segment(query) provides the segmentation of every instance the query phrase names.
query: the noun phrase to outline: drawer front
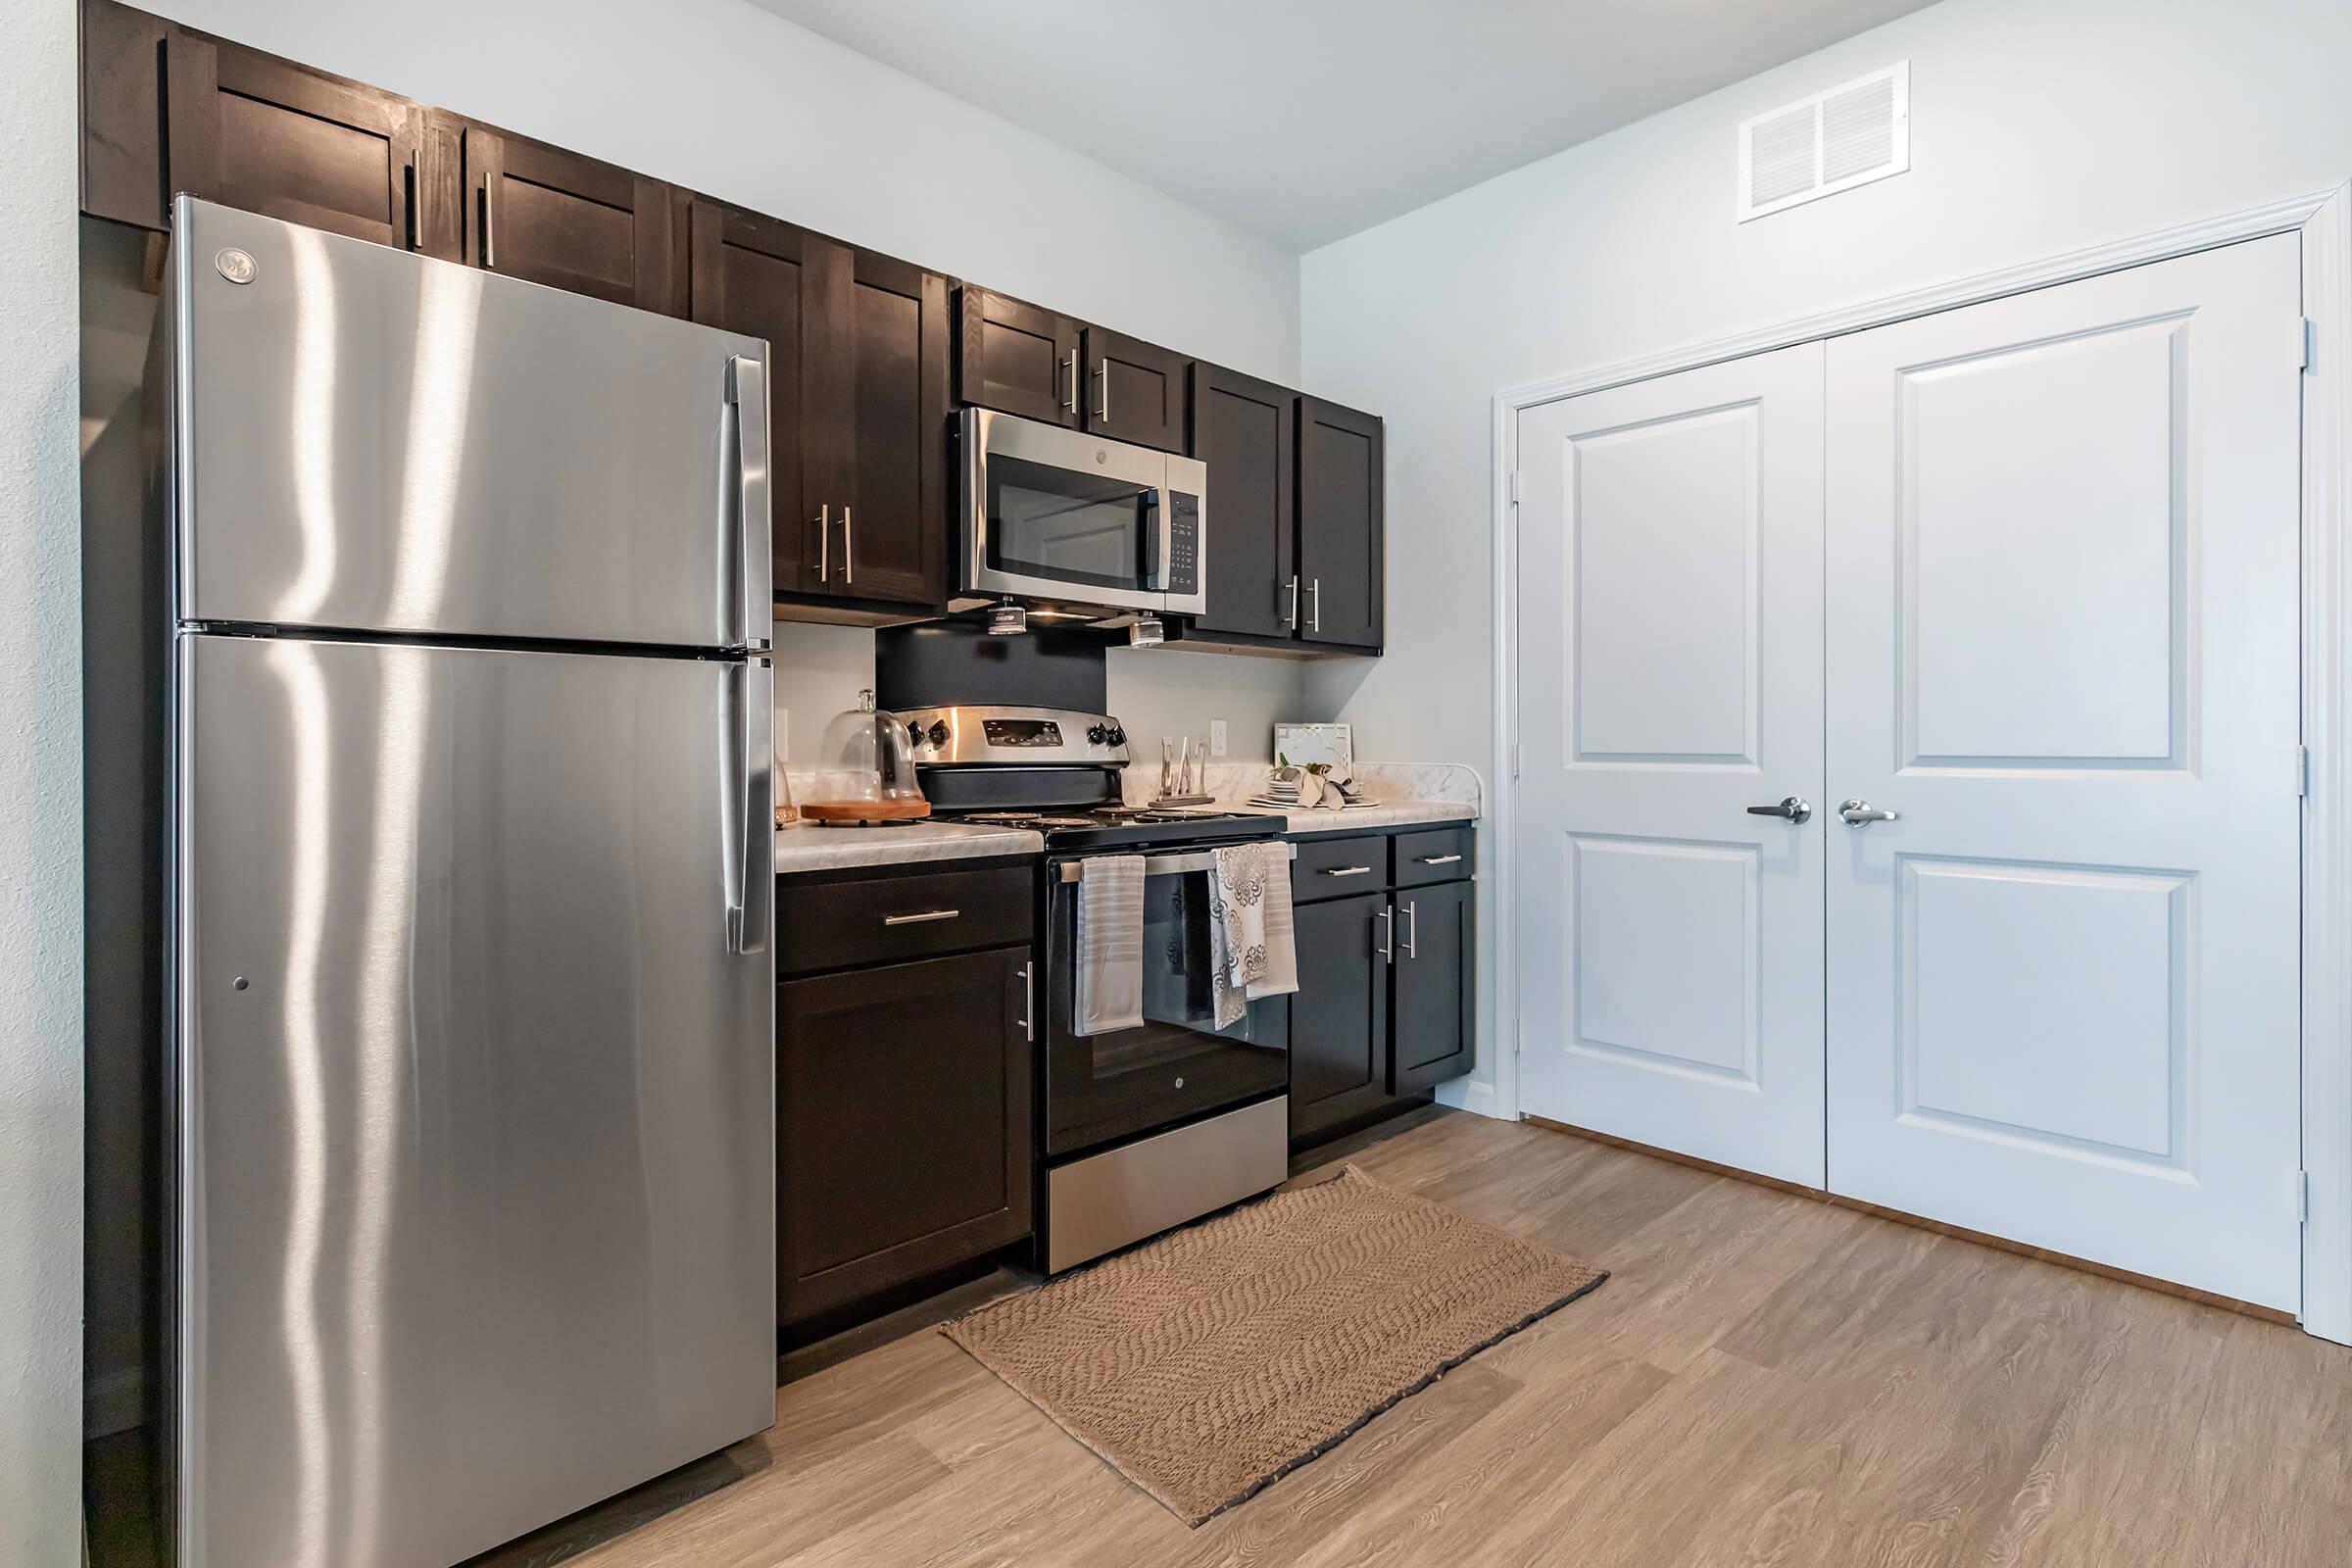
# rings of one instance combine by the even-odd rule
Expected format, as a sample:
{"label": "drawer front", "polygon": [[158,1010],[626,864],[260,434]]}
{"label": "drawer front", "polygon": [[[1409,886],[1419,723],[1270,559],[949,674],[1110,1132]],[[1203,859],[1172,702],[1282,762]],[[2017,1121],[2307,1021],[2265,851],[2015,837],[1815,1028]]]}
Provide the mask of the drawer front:
{"label": "drawer front", "polygon": [[1297,839],[1297,855],[1293,870],[1294,902],[1351,896],[1388,887],[1389,860],[1387,840],[1379,835],[1336,837],[1318,835]]}
{"label": "drawer front", "polygon": [[1395,838],[1394,883],[1398,887],[1418,886],[1467,878],[1475,871],[1475,833],[1473,825],[1464,822],[1434,829],[1397,833]]}
{"label": "drawer front", "polygon": [[779,975],[894,962],[946,953],[1029,944],[1033,933],[1034,873],[1024,866],[962,871],[926,866],[916,872],[867,880],[808,883],[789,877],[778,880],[776,903],[776,956]]}

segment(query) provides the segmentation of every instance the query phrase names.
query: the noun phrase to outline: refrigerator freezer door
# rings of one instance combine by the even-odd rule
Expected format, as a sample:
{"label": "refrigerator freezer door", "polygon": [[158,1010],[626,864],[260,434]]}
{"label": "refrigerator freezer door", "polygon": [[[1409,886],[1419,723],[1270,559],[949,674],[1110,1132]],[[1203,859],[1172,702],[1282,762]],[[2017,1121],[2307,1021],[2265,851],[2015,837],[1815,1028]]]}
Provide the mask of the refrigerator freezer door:
{"label": "refrigerator freezer door", "polygon": [[763,643],[770,635],[765,378],[732,363],[765,359],[761,341],[184,198],[177,202],[171,285],[180,618],[495,638],[536,638],[710,647]]}
{"label": "refrigerator freezer door", "polygon": [[772,959],[743,939],[766,932],[774,883],[765,752],[745,750],[742,705],[773,702],[765,663],[186,635],[179,638],[175,1167],[180,1188],[176,1404],[182,1568],[332,1563],[348,1568],[440,1568],[769,1426],[775,1379]]}

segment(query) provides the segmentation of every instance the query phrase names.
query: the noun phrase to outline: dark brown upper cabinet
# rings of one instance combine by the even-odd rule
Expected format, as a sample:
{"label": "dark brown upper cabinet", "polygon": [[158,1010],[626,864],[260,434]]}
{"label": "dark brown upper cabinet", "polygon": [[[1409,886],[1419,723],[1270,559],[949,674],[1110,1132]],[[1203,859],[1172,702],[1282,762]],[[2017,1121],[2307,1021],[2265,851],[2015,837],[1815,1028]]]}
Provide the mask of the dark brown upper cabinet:
{"label": "dark brown upper cabinet", "polygon": [[838,570],[824,585],[846,598],[944,609],[947,592],[949,528],[950,318],[946,277],[875,253],[855,251],[845,278],[840,268],[824,280],[828,328],[846,351],[829,360],[826,389],[810,402],[840,522]]}
{"label": "dark brown upper cabinet", "polygon": [[527,280],[665,314],[682,315],[686,306],[681,267],[685,202],[674,188],[621,169],[476,123],[459,121],[456,135],[462,154],[460,209],[466,263]]}
{"label": "dark brown upper cabinet", "polygon": [[837,353],[814,274],[844,265],[833,258],[847,248],[775,220],[699,198],[691,205],[689,315],[696,321],[765,339],[769,347],[766,382],[770,407],[769,483],[772,514],[773,587],[779,595],[819,589],[818,553],[827,543],[816,522],[819,489],[808,464],[809,393],[825,389],[819,361]]}
{"label": "dark brown upper cabinet", "polygon": [[1180,355],[1091,324],[1083,331],[1083,355],[1087,380],[1081,394],[1086,429],[1111,438],[1166,451],[1183,452],[1186,433],[1185,402],[1190,362]]}
{"label": "dark brown upper cabinet", "polygon": [[412,101],[225,41],[172,27],[164,39],[163,146],[166,195],[183,193],[300,224],[404,249],[419,248],[422,238],[419,197],[428,177],[421,133],[425,111]]}
{"label": "dark brown upper cabinet", "polygon": [[163,88],[167,43],[174,29],[162,19],[107,0],[83,0],[80,24],[81,105],[81,211],[92,216],[156,230],[169,226],[169,193],[164,161]]}
{"label": "dark brown upper cabinet", "polygon": [[958,291],[957,393],[961,403],[996,410],[1038,420],[1075,427],[1080,425],[1081,327],[1072,319],[984,288],[966,285]]}
{"label": "dark brown upper cabinet", "polygon": [[980,287],[967,285],[959,290],[956,393],[960,402],[1173,452],[1185,451],[1189,359],[1171,352]]}
{"label": "dark brown upper cabinet", "polygon": [[696,320],[766,339],[769,345],[773,578],[777,613],[785,618],[858,621],[907,619],[911,611],[944,608],[948,556],[949,319],[945,277],[766,218],[699,198],[692,203],[689,315]]}
{"label": "dark brown upper cabinet", "polygon": [[1192,455],[1208,465],[1210,487],[1205,521],[1207,612],[1194,620],[1198,629],[1275,639],[1289,639],[1298,628],[1298,587],[1296,568],[1294,453],[1297,393],[1202,363],[1192,367]]}
{"label": "dark brown upper cabinet", "polygon": [[[1303,395],[1298,412],[1298,571],[1301,580],[1298,636],[1302,642],[1374,653],[1382,647],[1384,612],[1384,436],[1381,418]],[[1217,489],[1214,467],[1209,478],[1212,503]]]}

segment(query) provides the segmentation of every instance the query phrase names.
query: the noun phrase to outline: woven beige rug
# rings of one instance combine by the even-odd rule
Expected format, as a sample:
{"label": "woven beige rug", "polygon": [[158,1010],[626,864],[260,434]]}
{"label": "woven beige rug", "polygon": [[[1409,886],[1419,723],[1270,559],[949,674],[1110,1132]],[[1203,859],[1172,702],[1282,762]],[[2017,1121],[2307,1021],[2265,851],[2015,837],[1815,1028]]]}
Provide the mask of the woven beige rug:
{"label": "woven beige rug", "polygon": [[1198,1525],[1339,1442],[1375,1415],[1473,1354],[1596,1287],[1607,1275],[1577,1259],[1380,1184],[1351,1165],[1334,1180],[1272,1197],[949,1322],[942,1330],[1072,1435],[1191,1525]]}

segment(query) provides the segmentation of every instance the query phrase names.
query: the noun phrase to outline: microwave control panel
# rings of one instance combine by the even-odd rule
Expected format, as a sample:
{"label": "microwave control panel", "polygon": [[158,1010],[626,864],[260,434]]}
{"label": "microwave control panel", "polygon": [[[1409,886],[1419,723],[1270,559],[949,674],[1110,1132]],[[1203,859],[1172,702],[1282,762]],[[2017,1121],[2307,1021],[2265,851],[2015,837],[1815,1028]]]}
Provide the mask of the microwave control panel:
{"label": "microwave control panel", "polygon": [[1166,591],[1175,595],[1188,595],[1198,592],[1200,522],[1200,497],[1178,491],[1171,494],[1171,554]]}

